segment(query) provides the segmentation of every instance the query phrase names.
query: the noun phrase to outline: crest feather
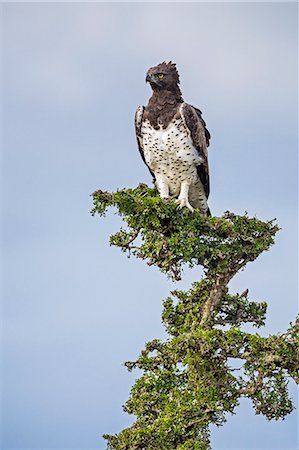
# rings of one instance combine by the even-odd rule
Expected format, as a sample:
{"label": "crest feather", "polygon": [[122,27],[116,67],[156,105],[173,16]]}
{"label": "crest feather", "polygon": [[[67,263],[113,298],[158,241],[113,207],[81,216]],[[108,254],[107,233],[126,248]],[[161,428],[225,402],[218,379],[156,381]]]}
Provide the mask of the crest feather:
{"label": "crest feather", "polygon": [[175,63],[170,60],[168,63],[164,61],[159,64],[158,65],[151,68],[151,70],[155,71],[155,72],[160,70],[163,71],[170,72],[174,73],[177,84],[181,83],[180,82],[179,78],[179,74],[176,67],[176,63]]}

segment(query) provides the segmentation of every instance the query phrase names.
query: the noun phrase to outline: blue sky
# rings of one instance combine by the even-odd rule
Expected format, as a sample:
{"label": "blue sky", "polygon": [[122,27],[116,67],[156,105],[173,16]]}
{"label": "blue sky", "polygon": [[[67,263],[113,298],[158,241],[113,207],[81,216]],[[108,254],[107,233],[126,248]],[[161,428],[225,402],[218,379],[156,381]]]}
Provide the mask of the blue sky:
{"label": "blue sky", "polygon": [[[262,219],[277,218],[282,229],[273,248],[248,267],[231,282],[231,292],[242,291],[248,287],[252,300],[268,300],[268,319],[263,334],[284,331],[295,317],[297,305],[297,7],[295,3],[209,3],[172,4],[110,3],[7,3],[1,5],[3,26],[4,222],[3,252],[5,257],[3,316],[3,410],[2,449],[105,449],[102,433],[116,433],[133,421],[121,408],[138,373],[129,374],[121,364],[136,357],[146,341],[165,336],[160,321],[162,301],[175,286],[155,268],[150,268],[140,261],[129,259],[108,244],[109,235],[120,227],[120,219],[111,211],[105,220],[90,217],[91,200],[89,194],[98,188],[110,190],[152,181],[138,153],[134,134],[133,117],[136,107],[147,102],[150,92],[144,81],[147,68],[165,60],[175,60],[181,75],[181,87],[185,100],[201,109],[212,136],[210,151],[211,188],[210,207],[215,216],[227,210],[255,215]],[[222,428],[213,430],[213,449],[297,449],[297,416],[295,412],[283,422],[268,422],[262,417],[254,415],[249,401],[244,400],[237,412]],[[185,272],[185,277],[178,287],[187,289],[201,274],[200,268]],[[290,383],[291,393],[296,397],[294,384]]]}

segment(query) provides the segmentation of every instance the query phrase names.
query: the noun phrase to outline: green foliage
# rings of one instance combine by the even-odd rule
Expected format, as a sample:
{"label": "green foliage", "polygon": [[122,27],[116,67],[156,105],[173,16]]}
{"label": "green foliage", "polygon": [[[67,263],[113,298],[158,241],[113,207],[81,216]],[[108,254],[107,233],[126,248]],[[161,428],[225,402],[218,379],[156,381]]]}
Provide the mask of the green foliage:
{"label": "green foliage", "polygon": [[127,229],[122,229],[110,238],[110,243],[156,266],[174,280],[180,279],[183,266],[203,265],[206,276],[188,291],[175,290],[164,302],[162,319],[169,336],[166,341],[154,340],[148,343],[136,361],[124,363],[129,370],[140,368],[143,374],[136,382],[124,407],[125,411],[136,416],[135,424],[114,436],[105,435],[110,450],[209,450],[209,424],[221,426],[225,421],[227,413],[234,413],[242,395],[250,398],[257,414],[263,414],[268,420],[283,418],[292,411],[293,405],[288,396],[287,377],[291,376],[297,383],[299,378],[299,362],[298,347],[299,323],[290,326],[285,334],[266,337],[241,331],[243,323],[251,323],[257,327],[264,325],[267,304],[248,301],[248,289],[242,294],[229,294],[227,284],[238,271],[272,245],[278,228],[274,221],[263,222],[255,218],[225,213],[223,217],[204,217],[196,210],[192,215],[187,209],[179,210],[173,202],[163,202],[154,189],[141,184],[135,189],[127,189],[113,193],[98,191],[93,194],[94,206],[92,214],[98,213],[103,216],[109,206],[115,206],[127,225]]}
{"label": "green foliage", "polygon": [[[184,263],[190,267],[197,265],[202,265],[210,276],[224,272],[232,276],[249,261],[253,261],[259,254],[270,247],[274,242],[274,236],[279,227],[273,221],[265,222],[246,216],[239,216],[228,212],[222,217],[205,217],[197,210],[192,214],[185,208],[180,210],[174,202],[165,202],[157,195],[157,191],[149,188],[145,185],[140,185],[135,189],[125,189],[111,194],[100,190],[93,193],[94,205],[92,214],[98,213],[103,216],[109,206],[116,206],[119,214],[127,224],[128,230],[122,229],[110,238],[110,243],[147,261],[150,265],[154,264],[175,280],[179,280],[181,276],[181,268]],[[139,234],[142,239],[140,246],[134,242]]]}

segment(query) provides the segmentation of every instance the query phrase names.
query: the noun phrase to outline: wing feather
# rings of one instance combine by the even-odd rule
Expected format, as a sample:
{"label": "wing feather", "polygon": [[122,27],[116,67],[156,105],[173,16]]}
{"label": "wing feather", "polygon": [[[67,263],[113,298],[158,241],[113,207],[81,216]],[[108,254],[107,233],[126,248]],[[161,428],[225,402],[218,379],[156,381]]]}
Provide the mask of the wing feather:
{"label": "wing feather", "polygon": [[146,162],[144,154],[143,143],[142,133],[141,131],[142,127],[144,108],[145,110],[144,106],[139,106],[136,111],[135,116],[135,129],[138,147],[142,159],[147,166],[150,172],[154,179],[155,181],[155,177],[154,174]]}
{"label": "wing feather", "polygon": [[181,113],[185,123],[190,133],[194,145],[203,161],[200,165],[197,166],[197,171],[204,188],[207,199],[208,198],[210,191],[209,173],[208,160],[208,154],[207,149],[209,145],[210,134],[202,117],[202,114],[200,110],[188,104],[184,103],[182,106]]}

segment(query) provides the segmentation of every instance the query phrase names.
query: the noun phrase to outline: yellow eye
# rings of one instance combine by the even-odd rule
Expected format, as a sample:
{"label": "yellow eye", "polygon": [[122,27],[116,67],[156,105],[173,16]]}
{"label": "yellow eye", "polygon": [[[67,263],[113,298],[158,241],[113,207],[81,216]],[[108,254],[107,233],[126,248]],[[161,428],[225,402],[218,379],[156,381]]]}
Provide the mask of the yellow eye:
{"label": "yellow eye", "polygon": [[162,79],[164,76],[164,74],[158,74],[158,78]]}

